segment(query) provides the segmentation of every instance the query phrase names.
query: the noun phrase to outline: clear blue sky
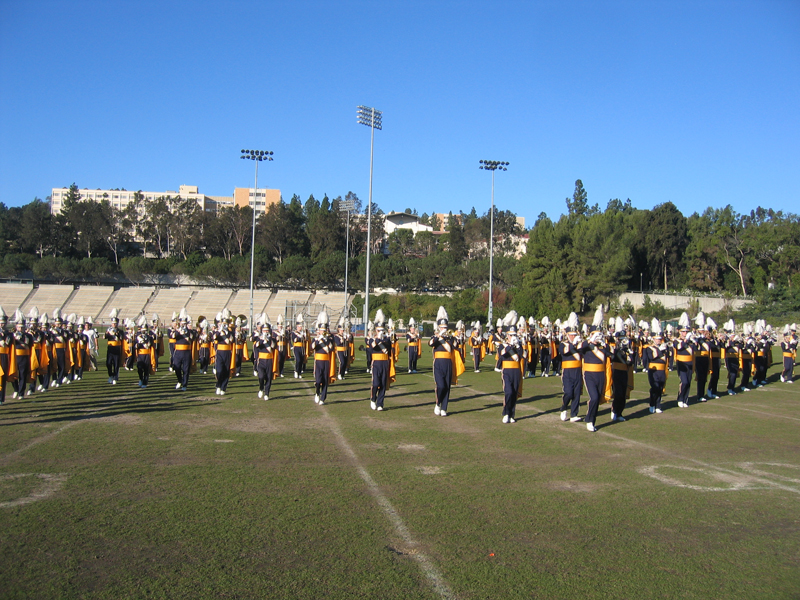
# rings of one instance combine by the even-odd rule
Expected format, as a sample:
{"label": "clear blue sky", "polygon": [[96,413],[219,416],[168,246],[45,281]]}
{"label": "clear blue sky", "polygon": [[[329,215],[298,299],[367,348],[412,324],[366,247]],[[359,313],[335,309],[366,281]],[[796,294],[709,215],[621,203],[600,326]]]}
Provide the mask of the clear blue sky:
{"label": "clear blue sky", "polygon": [[234,187],[253,186],[254,163],[238,159],[241,148],[274,150],[275,160],[259,170],[259,187],[279,188],[285,199],[344,195],[351,189],[366,203],[369,179],[369,129],[355,122],[359,103],[383,110],[384,129],[375,134],[374,200],[385,211],[411,209],[426,212],[488,211],[492,175],[478,169],[478,159],[509,160],[509,171],[496,175],[495,204],[525,217],[530,227],[541,211],[558,218],[580,177],[593,204],[628,198],[641,209],[672,200],[684,214],[730,203],[741,213],[759,205],[800,213],[795,185],[800,171],[800,11],[799,1],[460,2],[214,1],[59,1],[0,0],[0,201],[16,207],[74,182],[80,187],[175,190],[182,184],[196,185],[207,195],[231,195]]}

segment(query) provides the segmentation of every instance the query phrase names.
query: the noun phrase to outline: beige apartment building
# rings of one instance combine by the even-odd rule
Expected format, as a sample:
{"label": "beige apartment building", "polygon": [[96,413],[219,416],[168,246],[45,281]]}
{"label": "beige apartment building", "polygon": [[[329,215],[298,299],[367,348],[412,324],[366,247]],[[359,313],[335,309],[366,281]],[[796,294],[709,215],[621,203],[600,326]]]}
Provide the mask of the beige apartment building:
{"label": "beige apartment building", "polygon": [[[281,196],[280,190],[274,189],[259,188],[256,195],[254,188],[235,188],[233,196],[209,196],[199,193],[198,186],[186,185],[181,185],[178,191],[163,191],[159,192],[141,191],[145,202],[150,202],[162,197],[177,197],[194,200],[203,211],[216,213],[220,208],[236,206],[243,207],[248,205],[255,208],[257,213],[265,212],[269,206],[280,201]],[[121,210],[125,208],[134,198],[136,191],[116,190],[91,190],[87,188],[79,189],[82,200],[89,200],[99,202],[106,200],[115,208]],[[68,192],[68,188],[53,188],[51,194],[51,214],[59,214],[62,208],[64,199]]]}

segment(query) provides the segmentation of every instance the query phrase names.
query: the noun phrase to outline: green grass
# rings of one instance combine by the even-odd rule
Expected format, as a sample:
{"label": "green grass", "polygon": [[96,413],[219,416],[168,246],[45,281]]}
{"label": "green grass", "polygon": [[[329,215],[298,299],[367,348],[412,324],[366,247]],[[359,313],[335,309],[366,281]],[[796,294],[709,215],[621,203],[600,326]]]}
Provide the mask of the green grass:
{"label": "green grass", "polygon": [[[257,382],[246,369],[223,398],[214,394],[213,375],[193,375],[188,392],[180,393],[164,362],[146,391],[139,390],[135,373],[122,371],[120,385],[108,386],[104,370],[86,375],[85,380],[22,400],[9,400],[0,410],[0,503],[9,503],[49,484],[40,474],[61,475],[62,486],[44,499],[0,509],[0,598],[440,598],[422,563],[433,566],[454,598],[797,598],[800,594],[800,385],[777,384],[778,367],[771,368],[769,387],[679,410],[675,402],[677,376],[670,376],[664,414],[647,413],[646,375],[638,375],[625,423],[609,424],[609,405],[602,406],[595,435],[583,425],[559,422],[560,378],[527,380],[515,425],[502,425],[499,373],[466,373],[453,391],[448,418],[434,417],[429,353],[425,353],[420,374],[400,373],[381,414],[368,409],[368,380],[361,355],[345,381],[333,384],[326,407],[314,405],[312,380],[279,379],[268,402],[256,398]],[[389,502],[408,532],[398,531],[384,504]],[[378,485],[371,490],[362,472]]]}

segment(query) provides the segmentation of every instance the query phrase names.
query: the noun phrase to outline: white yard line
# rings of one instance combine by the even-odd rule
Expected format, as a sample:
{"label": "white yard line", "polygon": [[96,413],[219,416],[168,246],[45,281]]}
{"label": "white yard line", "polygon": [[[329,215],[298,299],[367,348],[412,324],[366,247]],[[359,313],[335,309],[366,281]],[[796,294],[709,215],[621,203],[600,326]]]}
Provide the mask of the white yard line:
{"label": "white yard line", "polygon": [[361,462],[339,427],[337,422],[328,412],[327,408],[323,405],[321,413],[326,424],[335,437],[337,445],[349,459],[366,485],[368,490],[391,523],[396,533],[409,548],[413,548],[415,552],[409,554],[418,564],[424,575],[436,593],[443,599],[450,599],[455,597],[443,575],[430,557],[419,549],[419,544],[414,538],[400,515]]}

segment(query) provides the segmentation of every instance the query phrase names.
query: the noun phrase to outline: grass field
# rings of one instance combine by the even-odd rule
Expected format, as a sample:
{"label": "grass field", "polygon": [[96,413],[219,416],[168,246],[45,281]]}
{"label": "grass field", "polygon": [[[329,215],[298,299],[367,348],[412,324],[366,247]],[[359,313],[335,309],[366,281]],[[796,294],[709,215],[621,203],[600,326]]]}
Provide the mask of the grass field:
{"label": "grass field", "polygon": [[646,406],[646,375],[638,375],[624,423],[609,424],[610,405],[601,406],[597,433],[588,433],[584,424],[560,422],[560,378],[527,379],[515,425],[501,424],[500,376],[489,368],[478,374],[467,372],[453,391],[448,417],[434,417],[429,353],[425,353],[419,374],[400,373],[381,413],[370,411],[363,353],[346,379],[333,385],[326,406],[314,405],[312,380],[279,379],[268,402],[256,398],[257,383],[249,370],[233,382],[226,397],[215,396],[213,375],[193,375],[188,392],[175,391],[175,377],[162,366],[147,390],[139,390],[135,373],[122,371],[120,385],[110,386],[104,371],[90,373],[80,382],[21,400],[0,407],[0,598],[15,598],[682,598],[799,598],[800,592],[800,384],[777,384],[778,366],[770,369],[770,386],[679,410],[675,402],[677,377],[670,376],[664,414],[650,415]]}

